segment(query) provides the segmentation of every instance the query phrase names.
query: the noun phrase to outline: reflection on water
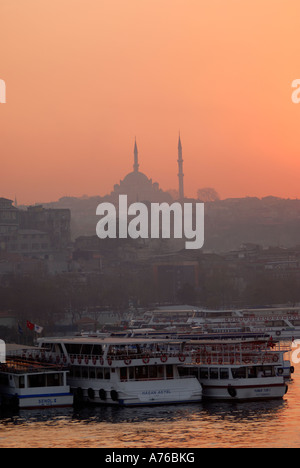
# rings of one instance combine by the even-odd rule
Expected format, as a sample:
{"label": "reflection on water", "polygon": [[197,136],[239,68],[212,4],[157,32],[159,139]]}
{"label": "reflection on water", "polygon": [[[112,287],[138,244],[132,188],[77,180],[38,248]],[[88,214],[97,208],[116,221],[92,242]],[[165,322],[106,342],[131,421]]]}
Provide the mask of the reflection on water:
{"label": "reflection on water", "polygon": [[218,402],[187,405],[137,408],[125,408],[107,407],[85,408],[80,410],[64,409],[20,411],[16,414],[0,414],[0,447],[80,447],[129,448],[133,447],[148,448],[248,447],[298,447],[300,443],[300,431],[297,424],[300,419],[300,366],[297,365],[293,381],[289,385],[289,391],[283,400],[275,401],[240,403],[224,403]]}

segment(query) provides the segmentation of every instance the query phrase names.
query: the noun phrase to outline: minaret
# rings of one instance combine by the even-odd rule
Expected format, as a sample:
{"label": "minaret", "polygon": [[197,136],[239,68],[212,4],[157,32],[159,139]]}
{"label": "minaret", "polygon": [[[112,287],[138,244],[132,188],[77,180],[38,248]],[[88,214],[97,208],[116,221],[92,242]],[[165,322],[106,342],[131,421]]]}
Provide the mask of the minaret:
{"label": "minaret", "polygon": [[179,171],[178,175],[179,183],[179,200],[183,200],[184,198],[184,193],[183,176],[184,178],[183,169],[182,149],[180,135],[179,133],[178,150],[178,167]]}
{"label": "minaret", "polygon": [[136,141],[135,139],[134,152],[134,164],[133,166],[134,172],[138,172],[139,171],[138,156],[138,151]]}

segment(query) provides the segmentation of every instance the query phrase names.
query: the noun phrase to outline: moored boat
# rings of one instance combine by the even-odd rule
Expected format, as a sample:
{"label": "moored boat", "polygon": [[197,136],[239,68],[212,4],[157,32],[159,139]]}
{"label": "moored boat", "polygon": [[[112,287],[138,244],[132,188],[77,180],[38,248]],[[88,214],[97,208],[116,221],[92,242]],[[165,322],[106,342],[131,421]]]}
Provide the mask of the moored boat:
{"label": "moored boat", "polygon": [[279,399],[285,395],[288,389],[284,375],[283,365],[285,364],[284,355],[287,350],[275,350],[269,347],[264,349],[259,345],[256,347],[252,345],[250,349],[243,344],[229,345],[216,345],[195,349],[193,355],[193,362],[189,365],[185,365],[180,368],[180,375],[192,375],[196,376],[202,386],[204,399],[220,400],[240,400]]}
{"label": "moored boat", "polygon": [[46,362],[62,363],[69,366],[70,372],[68,380],[76,400],[98,404],[108,404],[124,406],[150,405],[199,402],[202,398],[202,388],[198,380],[193,376],[181,377],[178,372],[178,365],[184,362],[192,362],[192,355],[185,352],[184,342],[176,340],[135,338],[93,337],[76,337],[61,338],[40,338],[36,357]]}
{"label": "moored boat", "polygon": [[73,405],[73,396],[67,383],[67,370],[50,364],[43,364],[30,360],[18,357],[10,358],[0,365],[0,392],[1,404],[4,406],[11,406],[22,409],[37,408],[67,407]]}

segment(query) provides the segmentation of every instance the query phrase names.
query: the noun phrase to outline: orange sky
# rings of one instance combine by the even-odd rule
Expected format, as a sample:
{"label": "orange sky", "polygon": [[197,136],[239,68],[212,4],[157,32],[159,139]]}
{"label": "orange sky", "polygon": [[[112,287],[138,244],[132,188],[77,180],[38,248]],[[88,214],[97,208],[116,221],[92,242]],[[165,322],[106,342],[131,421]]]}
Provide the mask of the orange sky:
{"label": "orange sky", "polygon": [[134,138],[137,137],[141,169],[164,189],[177,188],[177,142],[180,129],[183,149],[186,196],[195,196],[198,187],[213,186],[222,198],[231,197],[275,195],[283,197],[300,198],[300,104],[291,103],[292,81],[300,77],[300,0],[15,0],[0,0],[0,78],[5,80],[7,88],[7,104],[0,104],[1,196],[27,203],[53,201],[62,196],[103,195],[113,190],[113,185],[132,170]]}

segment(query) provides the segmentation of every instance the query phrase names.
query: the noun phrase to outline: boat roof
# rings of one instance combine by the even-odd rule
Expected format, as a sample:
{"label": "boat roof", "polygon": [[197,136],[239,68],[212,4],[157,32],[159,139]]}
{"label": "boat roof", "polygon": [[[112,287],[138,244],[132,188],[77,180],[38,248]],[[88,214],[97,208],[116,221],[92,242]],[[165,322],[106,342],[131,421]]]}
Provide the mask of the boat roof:
{"label": "boat roof", "polygon": [[154,343],[181,343],[185,340],[178,339],[152,338],[148,336],[136,337],[114,337],[80,336],[70,336],[68,337],[48,337],[38,338],[38,343],[49,343],[82,344],[102,344],[120,345]]}
{"label": "boat roof", "polygon": [[51,373],[58,373],[67,372],[67,369],[62,368],[62,367],[55,364],[47,363],[43,363],[35,361],[28,359],[15,357],[13,358],[8,358],[5,363],[0,364],[0,373],[23,374]]}

